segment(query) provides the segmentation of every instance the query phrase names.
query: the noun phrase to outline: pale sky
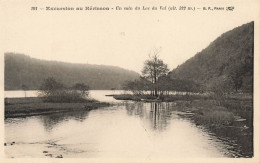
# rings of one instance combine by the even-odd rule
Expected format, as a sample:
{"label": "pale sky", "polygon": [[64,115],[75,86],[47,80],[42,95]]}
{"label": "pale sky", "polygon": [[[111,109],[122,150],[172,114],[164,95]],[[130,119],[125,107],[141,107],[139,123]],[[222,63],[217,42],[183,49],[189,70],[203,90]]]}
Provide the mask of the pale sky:
{"label": "pale sky", "polygon": [[[111,65],[122,67],[140,73],[144,62],[148,57],[149,51],[155,48],[162,48],[160,56],[171,70],[176,67],[205,48],[221,34],[243,24],[253,21],[256,17],[256,13],[248,10],[256,10],[256,3],[248,3],[249,1],[230,1],[227,5],[220,0],[214,3],[205,3],[201,5],[194,3],[187,4],[199,7],[208,6],[226,6],[231,5],[235,6],[234,12],[220,11],[130,11],[37,11],[36,12],[30,11],[30,7],[34,5],[39,7],[52,6],[85,6],[93,4],[80,1],[81,3],[66,4],[65,2],[61,4],[49,5],[52,3],[37,3],[33,0],[31,4],[26,4],[22,2],[12,3],[5,3],[1,8],[4,25],[4,44],[3,46],[4,52],[13,52],[26,54],[32,57],[47,60],[52,60],[75,63],[81,63]],[[129,3],[112,3],[102,6],[107,6],[114,7],[118,5],[125,6],[134,6],[138,5],[142,6],[141,2],[129,1]],[[160,2],[160,4],[167,5],[173,5],[168,2]],[[148,2],[145,6],[152,6]]]}

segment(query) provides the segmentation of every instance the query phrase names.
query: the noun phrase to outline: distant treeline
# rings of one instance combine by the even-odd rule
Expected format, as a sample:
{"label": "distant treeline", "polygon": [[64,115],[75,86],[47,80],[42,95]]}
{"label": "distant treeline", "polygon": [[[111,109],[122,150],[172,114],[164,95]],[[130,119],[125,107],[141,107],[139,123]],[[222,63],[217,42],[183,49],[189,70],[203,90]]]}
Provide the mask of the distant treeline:
{"label": "distant treeline", "polygon": [[206,90],[216,86],[218,88],[225,87],[225,89],[231,89],[228,91],[234,91],[253,92],[253,69],[254,47],[254,22],[249,23],[241,26],[234,29],[223,34],[209,45],[209,46],[188,60],[183,64],[179,66],[171,72],[169,74],[172,79],[179,79],[192,80],[198,83],[205,85]]}
{"label": "distant treeline", "polygon": [[84,64],[74,64],[61,62],[51,61],[47,61],[31,58],[28,56],[21,54],[9,53],[5,53],[5,71],[4,69],[5,77],[5,90],[22,90],[24,85],[30,90],[40,89],[39,88],[42,83],[46,78],[53,77],[68,87],[75,85],[77,83],[83,83],[87,85],[92,89],[108,90],[111,89],[121,89],[121,85],[126,81],[130,80],[134,80],[138,78],[139,74],[135,72],[113,66],[96,65]]}

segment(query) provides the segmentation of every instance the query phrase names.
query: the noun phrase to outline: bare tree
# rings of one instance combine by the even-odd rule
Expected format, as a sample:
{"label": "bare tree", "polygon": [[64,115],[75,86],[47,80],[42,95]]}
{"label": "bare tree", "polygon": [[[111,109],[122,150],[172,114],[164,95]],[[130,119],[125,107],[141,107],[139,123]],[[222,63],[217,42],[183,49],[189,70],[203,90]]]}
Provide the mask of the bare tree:
{"label": "bare tree", "polygon": [[161,50],[161,48],[157,49],[154,49],[149,55],[149,59],[145,61],[144,66],[142,72],[143,77],[147,79],[153,83],[154,85],[154,95],[157,96],[158,96],[158,80],[161,76],[166,75],[169,71],[167,64],[166,64],[160,59],[159,58],[159,54]]}

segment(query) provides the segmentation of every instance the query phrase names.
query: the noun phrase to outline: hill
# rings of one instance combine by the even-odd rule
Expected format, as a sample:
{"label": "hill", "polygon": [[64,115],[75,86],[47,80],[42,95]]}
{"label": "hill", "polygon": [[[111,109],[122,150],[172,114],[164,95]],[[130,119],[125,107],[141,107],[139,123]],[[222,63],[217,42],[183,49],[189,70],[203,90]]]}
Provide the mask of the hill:
{"label": "hill", "polygon": [[76,83],[81,82],[86,84],[90,86],[90,89],[101,89],[99,90],[107,89],[121,89],[122,83],[128,80],[133,80],[139,77],[138,73],[117,67],[113,66],[96,65],[86,64],[76,64],[60,62],[52,61],[47,61],[31,58],[28,56],[21,54],[9,53],[5,53],[5,71],[4,69],[5,77],[5,90],[20,90],[22,85],[24,84],[31,90],[38,89],[44,79],[48,77],[53,77],[65,84],[67,86],[71,86]]}
{"label": "hill", "polygon": [[208,88],[212,86],[215,82],[224,82],[228,83],[233,90],[249,91],[253,91],[253,77],[254,37],[254,22],[250,22],[234,29],[223,34],[214,41],[206,48],[169,73],[170,77],[173,79],[175,78],[192,80],[201,84],[202,84]]}

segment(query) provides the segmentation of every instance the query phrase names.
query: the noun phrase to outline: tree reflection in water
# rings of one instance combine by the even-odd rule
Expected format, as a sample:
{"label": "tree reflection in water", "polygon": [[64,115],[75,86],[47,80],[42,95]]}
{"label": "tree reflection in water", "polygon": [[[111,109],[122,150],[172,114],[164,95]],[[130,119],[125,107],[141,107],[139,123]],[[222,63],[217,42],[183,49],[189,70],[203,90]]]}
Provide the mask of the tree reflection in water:
{"label": "tree reflection in water", "polygon": [[88,117],[89,111],[77,111],[75,112],[68,112],[52,114],[49,115],[39,116],[40,120],[41,120],[44,127],[46,131],[51,132],[52,129],[57,125],[65,121],[72,119],[82,122]]}
{"label": "tree reflection in water", "polygon": [[157,130],[165,130],[169,122],[172,117],[172,111],[169,103],[161,103],[153,102],[149,103],[137,102],[135,103],[125,103],[126,111],[127,111],[127,115],[132,116],[138,116],[143,120],[148,122],[152,129]]}

